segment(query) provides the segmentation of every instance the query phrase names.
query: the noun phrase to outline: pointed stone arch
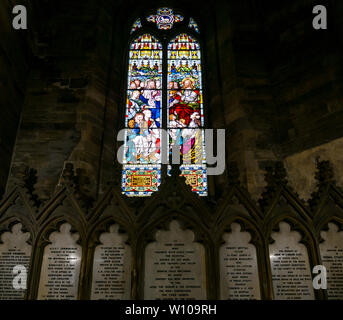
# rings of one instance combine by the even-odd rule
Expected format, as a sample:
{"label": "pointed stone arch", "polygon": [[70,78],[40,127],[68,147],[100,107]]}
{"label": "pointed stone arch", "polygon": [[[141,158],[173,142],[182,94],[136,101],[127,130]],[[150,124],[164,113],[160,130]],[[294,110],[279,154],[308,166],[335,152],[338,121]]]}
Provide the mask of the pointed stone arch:
{"label": "pointed stone arch", "polygon": [[42,275],[43,259],[45,253],[45,249],[53,243],[50,240],[50,236],[54,233],[59,233],[63,230],[60,229],[65,225],[70,225],[70,231],[69,229],[70,235],[78,234],[76,241],[75,239],[75,244],[81,248],[82,254],[80,260],[80,270],[78,279],[78,298],[80,294],[80,289],[83,277],[83,272],[85,261],[85,235],[86,233],[84,229],[80,227],[78,221],[70,215],[66,216],[62,215],[51,215],[50,219],[49,219],[42,225],[39,233],[36,240],[34,257],[33,274],[31,285],[31,292],[30,299],[37,299],[38,292],[41,278]]}
{"label": "pointed stone arch", "polygon": [[[89,299],[93,297],[97,297],[103,299],[130,299],[132,295],[132,288],[134,285],[135,278],[132,270],[135,270],[134,252],[136,247],[135,238],[135,230],[120,218],[108,216],[99,221],[90,231],[87,243],[87,263],[84,280],[83,295],[85,299]],[[94,266],[100,258],[103,264],[113,265],[109,261],[114,260],[117,265],[112,271],[111,278],[108,283],[112,284],[112,288],[103,289],[101,282],[104,281],[102,273],[99,277],[95,272]],[[115,284],[116,280],[112,281],[115,276],[121,279],[119,283],[122,291],[121,296],[118,292],[119,290]],[[107,240],[101,239],[105,236],[114,242],[109,244]],[[97,287],[97,279],[101,284]],[[94,290],[93,286],[99,288]],[[112,244],[115,247],[108,247]],[[118,272],[117,268],[122,268]],[[107,273],[103,269],[103,273]],[[124,273],[121,276],[120,272]]]}
{"label": "pointed stone arch", "polygon": [[[313,228],[309,228],[302,220],[298,218],[293,216],[287,215],[287,213],[283,213],[275,217],[268,222],[268,226],[266,236],[269,242],[269,250],[268,256],[272,256],[270,252],[271,247],[275,245],[277,240],[273,239],[273,234],[280,234],[284,229],[280,229],[282,224],[288,225],[290,234],[297,234],[298,242],[294,240],[296,242],[305,249],[307,255],[308,261],[308,277],[311,277],[313,267],[320,264],[320,258],[318,246],[315,236],[313,232]],[[323,298],[322,293],[314,290],[314,297],[319,299]],[[292,237],[290,236],[289,242],[291,243]],[[312,282],[310,287],[312,291]],[[274,295],[276,294],[274,291]]]}
{"label": "pointed stone arch", "polygon": [[144,297],[144,274],[146,269],[145,262],[145,251],[148,245],[156,241],[156,235],[159,231],[164,232],[168,231],[171,224],[176,220],[179,224],[181,229],[185,231],[192,232],[194,236],[193,243],[201,245],[204,250],[205,268],[204,273],[205,271],[204,277],[206,277],[206,299],[210,299],[215,297],[214,271],[211,265],[215,258],[213,254],[213,241],[209,231],[204,224],[200,224],[195,220],[179,211],[172,214],[166,212],[154,219],[142,229],[138,235],[137,246],[137,265],[140,271],[137,278],[138,284],[136,295],[137,294],[136,298],[140,299]]}

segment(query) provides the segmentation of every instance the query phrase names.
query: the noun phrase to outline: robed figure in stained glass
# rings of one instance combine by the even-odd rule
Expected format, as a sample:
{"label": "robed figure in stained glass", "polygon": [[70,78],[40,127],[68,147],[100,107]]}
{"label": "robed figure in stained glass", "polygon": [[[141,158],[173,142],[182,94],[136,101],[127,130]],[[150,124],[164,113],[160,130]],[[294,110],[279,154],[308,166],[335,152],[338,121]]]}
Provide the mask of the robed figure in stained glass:
{"label": "robed figure in stained glass", "polygon": [[[173,95],[170,95],[169,106],[169,115],[173,114],[177,116],[177,120],[181,121],[183,119],[184,124],[187,126],[191,123],[191,115],[195,113],[200,114],[200,91],[195,89],[194,88],[194,80],[191,78],[186,78],[181,81],[181,85],[182,89],[181,90],[173,91]],[[172,82],[173,88],[178,89],[180,85],[176,82]]]}

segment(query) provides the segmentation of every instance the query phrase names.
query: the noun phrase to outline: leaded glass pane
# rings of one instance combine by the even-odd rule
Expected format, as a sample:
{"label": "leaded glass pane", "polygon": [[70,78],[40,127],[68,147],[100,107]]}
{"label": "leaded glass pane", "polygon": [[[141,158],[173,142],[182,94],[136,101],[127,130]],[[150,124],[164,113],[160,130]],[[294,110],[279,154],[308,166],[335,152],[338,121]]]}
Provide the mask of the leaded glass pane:
{"label": "leaded glass pane", "polygon": [[123,193],[129,196],[149,196],[153,192],[157,191],[160,183],[161,163],[161,134],[160,130],[161,126],[162,88],[162,46],[154,37],[148,34],[144,34],[133,41],[129,55],[128,85],[127,92],[125,120],[126,132],[125,137],[124,162],[122,186]]}
{"label": "leaded glass pane", "polygon": [[197,24],[193,18],[190,18],[189,27],[190,28],[192,29],[198,33],[200,33],[200,32],[199,28]]}
{"label": "leaded glass pane", "polygon": [[180,166],[181,174],[186,176],[186,182],[192,186],[192,190],[202,196],[207,196],[206,156],[205,151],[203,102],[202,80],[201,57],[200,46],[198,42],[190,36],[186,34],[180,34],[169,43],[168,48],[168,124],[170,154],[174,145],[179,146],[182,166]]}
{"label": "leaded glass pane", "polygon": [[131,34],[138,30],[138,29],[142,28],[141,20],[140,18],[136,20],[133,25],[131,30]]}

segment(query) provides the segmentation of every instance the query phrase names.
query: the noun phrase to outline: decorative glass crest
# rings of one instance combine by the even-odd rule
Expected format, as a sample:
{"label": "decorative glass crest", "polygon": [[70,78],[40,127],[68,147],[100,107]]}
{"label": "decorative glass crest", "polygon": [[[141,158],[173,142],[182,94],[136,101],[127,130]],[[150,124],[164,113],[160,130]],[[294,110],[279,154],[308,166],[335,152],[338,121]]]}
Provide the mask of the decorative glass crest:
{"label": "decorative glass crest", "polygon": [[174,15],[173,10],[168,8],[161,8],[157,10],[157,15],[151,15],[147,17],[147,22],[152,22],[157,24],[158,29],[165,30],[169,30],[173,27],[174,23],[181,22],[185,19],[180,15]]}

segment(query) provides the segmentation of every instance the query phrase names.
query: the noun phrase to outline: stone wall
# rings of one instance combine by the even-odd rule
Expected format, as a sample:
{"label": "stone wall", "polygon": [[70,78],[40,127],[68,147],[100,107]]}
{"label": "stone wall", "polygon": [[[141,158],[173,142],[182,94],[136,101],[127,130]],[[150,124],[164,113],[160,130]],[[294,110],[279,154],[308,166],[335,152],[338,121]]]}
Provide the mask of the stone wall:
{"label": "stone wall", "polygon": [[1,112],[0,123],[0,198],[6,186],[15,141],[19,122],[20,114],[25,97],[26,80],[29,70],[29,42],[28,31],[21,30],[19,31],[14,30],[12,26],[12,18],[15,16],[11,13],[15,4],[22,4],[29,5],[28,1],[15,1],[3,0],[0,4],[0,98],[0,108]]}
{"label": "stone wall", "polygon": [[[208,128],[225,128],[227,132],[227,162],[237,161],[241,174],[241,180],[254,198],[258,199],[265,186],[264,178],[265,168],[280,160],[286,159],[291,173],[298,171],[287,159],[305,150],[310,150],[342,136],[342,67],[340,49],[335,44],[341,40],[342,29],[340,23],[342,19],[336,11],[329,8],[331,25],[334,31],[314,31],[312,27],[312,10],[315,0],[271,4],[263,1],[219,1],[204,6],[194,7],[194,1],[184,1],[181,8],[187,16],[193,16],[200,23],[204,55],[205,106]],[[13,77],[3,92],[6,118],[0,128],[3,152],[0,185],[5,186],[19,117],[20,104],[26,98],[12,164],[12,172],[8,187],[29,167],[37,168],[39,180],[35,190],[43,201],[56,191],[66,163],[72,162],[86,191],[96,198],[102,193],[108,183],[113,183],[113,166],[117,144],[115,140],[116,131],[124,125],[127,49],[130,38],[129,30],[133,21],[147,9],[144,3],[132,1],[88,1],[81,4],[62,0],[57,3],[32,1],[34,45],[19,51],[14,48],[17,42],[24,45],[25,41],[0,40],[14,53],[1,56],[17,60],[11,71],[7,60],[5,71]],[[227,182],[227,173],[219,177],[209,177],[210,196],[218,199]],[[29,75],[27,93],[23,89],[26,76]],[[177,1],[169,1],[168,6],[179,8]],[[30,56],[30,67],[25,62],[25,56]],[[160,5],[158,1],[153,1],[150,8]],[[26,70],[31,71],[18,73],[15,68]],[[15,52],[20,52],[24,57],[16,56]]]}
{"label": "stone wall", "polygon": [[316,164],[316,160],[319,159],[329,160],[332,164],[334,172],[336,178],[336,182],[339,186],[343,186],[343,158],[340,156],[343,149],[343,139],[341,138],[333,141],[305,151],[294,154],[285,158],[285,166],[289,173],[289,182],[302,199],[308,200],[314,190],[314,175]]}
{"label": "stone wall", "polygon": [[266,61],[266,52],[273,44],[266,44],[265,36],[256,5],[251,2],[235,2],[229,3],[217,2],[216,7],[217,45],[219,88],[218,92],[221,96],[222,111],[225,128],[228,132],[228,154],[227,161],[237,161],[241,172],[241,179],[255,198],[262,192],[264,186],[263,169],[269,163],[278,160],[272,149],[273,141],[273,119],[275,115],[270,79]]}
{"label": "stone wall", "polygon": [[[114,127],[113,115],[116,109],[110,96],[111,90],[108,83],[110,79],[109,71],[114,71],[111,67],[112,26],[113,22],[112,12],[113,8],[109,3],[106,7],[104,2],[96,5],[92,2],[71,6],[69,1],[59,1],[59,3],[43,3],[39,10],[44,10],[47,14],[40,16],[36,26],[37,35],[34,60],[31,69],[31,74],[28,84],[26,100],[22,115],[22,120],[12,165],[12,178],[9,185],[10,187],[18,174],[23,171],[25,166],[37,168],[40,181],[36,187],[36,192],[42,200],[46,199],[55,191],[66,163],[73,162],[75,169],[83,179],[83,186],[94,195],[99,187],[99,170],[101,162],[105,128],[113,131]],[[111,128],[106,128],[104,122],[105,118],[113,123]]]}
{"label": "stone wall", "polygon": [[312,9],[318,2],[309,0],[274,4],[275,7],[264,7],[267,12],[265,26],[268,31],[267,36],[269,42],[274,43],[271,49],[266,52],[271,76],[274,108],[277,112],[275,127],[277,149],[279,154],[283,157],[326,143],[341,136],[342,128],[341,118],[343,114],[342,75],[343,66],[341,60],[341,50],[338,43],[342,43],[339,24],[341,18],[335,14],[339,9],[340,4],[331,1],[327,3],[329,30],[313,30],[312,25]]}

